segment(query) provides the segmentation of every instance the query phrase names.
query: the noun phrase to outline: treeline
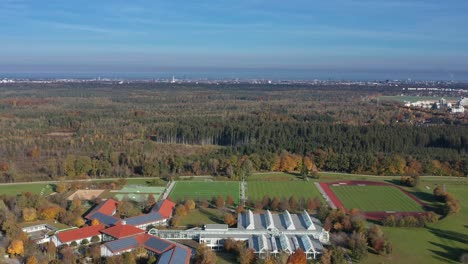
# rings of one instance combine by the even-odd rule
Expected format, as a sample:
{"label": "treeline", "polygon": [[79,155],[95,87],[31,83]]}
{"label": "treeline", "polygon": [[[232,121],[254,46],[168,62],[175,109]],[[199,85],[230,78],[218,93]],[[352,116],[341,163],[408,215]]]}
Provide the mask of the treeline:
{"label": "treeline", "polygon": [[288,166],[281,166],[283,157],[290,155],[295,161],[307,156],[318,170],[387,175],[468,175],[468,127],[454,124],[464,124],[450,117],[438,125],[409,125],[412,121],[430,119],[432,115],[399,108],[396,103],[376,103],[373,98],[383,94],[392,94],[402,89],[389,86],[360,86],[262,85],[234,84],[206,85],[180,85],[143,83],[119,85],[118,84],[18,84],[0,87],[5,93],[0,94],[0,171],[2,180],[7,182],[54,179],[60,176],[83,177],[163,176],[211,174],[232,177],[242,176],[246,160],[252,163],[253,170],[300,171],[300,162],[287,162]]}
{"label": "treeline", "polygon": [[294,121],[290,122],[266,122],[253,118],[245,118],[226,121],[186,120],[175,125],[155,127],[153,139],[159,142],[166,142],[190,144],[215,144],[230,147],[225,151],[240,155],[249,155],[253,153],[278,153],[283,150],[298,154],[310,153],[319,169],[325,170],[376,174],[385,175],[399,175],[407,173],[418,175],[423,174],[468,176],[468,127],[445,126],[429,127],[417,127],[401,125],[370,125],[366,126],[336,125],[331,123]]}

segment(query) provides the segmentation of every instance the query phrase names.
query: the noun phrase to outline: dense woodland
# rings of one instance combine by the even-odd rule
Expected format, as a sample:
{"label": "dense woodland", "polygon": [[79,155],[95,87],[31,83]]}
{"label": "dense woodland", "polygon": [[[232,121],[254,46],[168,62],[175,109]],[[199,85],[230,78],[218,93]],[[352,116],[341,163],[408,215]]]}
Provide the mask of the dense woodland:
{"label": "dense woodland", "polygon": [[63,176],[70,178],[152,176],[171,177],[206,174],[237,179],[252,171],[300,171],[305,164],[309,170],[336,171],[384,175],[441,175],[468,176],[468,118],[435,111],[422,111],[404,108],[400,103],[379,100],[380,95],[400,95],[402,88],[388,85],[308,85],[292,84],[276,85],[222,84],[218,85],[139,83],[126,84],[96,83],[55,83],[51,84],[0,84],[0,165],[1,181],[6,182],[57,179]]}

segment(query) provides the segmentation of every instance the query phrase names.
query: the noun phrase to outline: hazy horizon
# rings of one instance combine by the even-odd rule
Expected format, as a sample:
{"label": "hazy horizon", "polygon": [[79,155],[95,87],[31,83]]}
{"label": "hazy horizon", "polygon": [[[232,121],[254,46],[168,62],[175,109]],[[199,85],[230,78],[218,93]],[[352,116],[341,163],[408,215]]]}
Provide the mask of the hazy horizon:
{"label": "hazy horizon", "polygon": [[279,75],[283,78],[294,79],[310,78],[381,79],[421,79],[468,80],[468,34],[464,34],[468,20],[468,2],[460,0],[445,2],[432,0],[422,1],[381,0],[333,0],[325,2],[313,2],[304,0],[288,2],[255,0],[225,1],[132,1],[49,1],[45,4],[39,1],[27,0],[5,0],[0,2],[0,73],[22,74],[52,73],[73,75],[84,73],[96,76],[105,73],[142,76],[146,73],[162,72],[169,75],[191,75],[203,78],[213,76],[213,72],[218,72],[218,77],[229,77],[242,78],[255,74],[257,78]]}

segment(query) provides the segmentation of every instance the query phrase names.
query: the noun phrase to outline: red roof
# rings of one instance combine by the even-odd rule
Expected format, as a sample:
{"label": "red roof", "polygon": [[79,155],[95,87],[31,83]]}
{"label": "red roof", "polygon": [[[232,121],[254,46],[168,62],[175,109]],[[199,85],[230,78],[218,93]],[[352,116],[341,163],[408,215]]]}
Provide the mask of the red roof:
{"label": "red roof", "polygon": [[56,234],[57,238],[63,243],[67,243],[69,242],[87,238],[95,236],[100,235],[100,231],[105,228],[103,224],[101,224],[94,226],[90,226],[72,230],[68,231],[58,232],[60,233]]}
{"label": "red roof", "polygon": [[166,199],[160,204],[158,212],[165,218],[169,218],[172,214],[173,210],[174,209],[176,204],[168,199]]}
{"label": "red roof", "polygon": [[119,224],[117,225],[103,230],[100,232],[111,236],[118,239],[136,235],[145,233],[145,231],[130,225]]}
{"label": "red roof", "polygon": [[117,209],[118,203],[119,202],[113,199],[107,199],[106,201],[102,202],[93,209],[85,218],[90,219],[92,216],[94,214],[98,212],[99,212],[106,215],[112,216],[115,212]]}

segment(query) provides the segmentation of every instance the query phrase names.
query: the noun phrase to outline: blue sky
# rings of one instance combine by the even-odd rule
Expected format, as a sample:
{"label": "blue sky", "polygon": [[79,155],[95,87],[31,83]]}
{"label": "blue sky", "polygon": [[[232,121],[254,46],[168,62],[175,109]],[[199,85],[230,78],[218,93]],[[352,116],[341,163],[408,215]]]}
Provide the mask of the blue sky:
{"label": "blue sky", "polygon": [[91,1],[69,0],[0,0],[0,72],[48,72],[52,71],[115,72],[127,72],[181,69],[293,69],[342,70],[371,70],[430,71],[468,73],[468,1],[464,0],[417,0],[329,0],[325,1],[243,0],[230,1],[224,0],[201,1],[197,0],[146,1],[98,0]]}

